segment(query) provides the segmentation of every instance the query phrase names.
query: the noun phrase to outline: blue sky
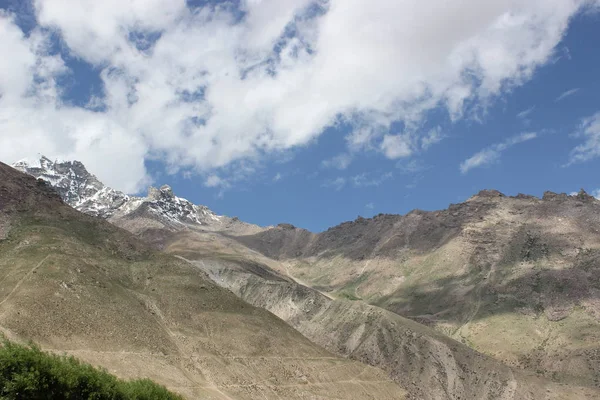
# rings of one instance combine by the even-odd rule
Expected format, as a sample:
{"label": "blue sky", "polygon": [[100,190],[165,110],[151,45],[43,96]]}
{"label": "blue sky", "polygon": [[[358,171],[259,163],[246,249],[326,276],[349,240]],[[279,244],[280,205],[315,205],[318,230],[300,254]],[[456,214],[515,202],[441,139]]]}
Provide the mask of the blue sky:
{"label": "blue sky", "polygon": [[597,173],[600,162],[600,18],[597,1],[532,1],[523,6],[495,0],[483,5],[474,0],[452,8],[440,0],[436,7],[380,0],[371,2],[353,1],[270,0],[229,2],[141,1],[99,3],[91,6],[76,0],[32,2],[0,0],[0,78],[0,159],[6,163],[41,153],[54,157],[81,160],[107,184],[130,193],[144,192],[148,184],[170,184],[178,195],[217,211],[263,226],[286,222],[318,232],[346,220],[383,213],[405,213],[413,209],[437,210],[465,200],[483,188],[494,188],[511,195],[521,192],[541,196],[545,190],[570,193],[583,187],[591,193],[600,189]]}

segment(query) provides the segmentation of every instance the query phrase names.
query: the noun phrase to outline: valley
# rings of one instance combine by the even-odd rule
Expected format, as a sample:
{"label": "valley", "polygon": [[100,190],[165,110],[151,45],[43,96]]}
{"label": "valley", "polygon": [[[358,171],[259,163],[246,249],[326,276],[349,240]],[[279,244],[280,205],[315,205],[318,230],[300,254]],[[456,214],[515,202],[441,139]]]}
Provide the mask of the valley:
{"label": "valley", "polygon": [[[406,215],[379,215],[370,219],[360,218],[317,234],[286,224],[262,228],[220,215],[175,196],[169,188],[151,189],[148,197],[131,200],[130,206],[122,207],[124,195],[98,185],[91,194],[84,191],[95,178],[84,169],[71,176],[69,164],[59,165],[46,161],[47,170],[20,164],[15,167],[37,177],[51,176],[66,189],[60,196],[70,205],[83,211],[94,208],[87,199],[113,193],[102,202],[104,210],[115,210],[99,216],[133,233],[150,247],[175,256],[178,263],[194,270],[207,282],[232,292],[249,306],[268,311],[315,344],[336,355],[367,364],[387,377],[370,379],[403,388],[393,393],[415,399],[590,399],[598,397],[600,362],[597,345],[599,328],[597,251],[600,247],[599,202],[582,191],[576,196],[546,193],[543,199],[522,195],[510,197],[495,191],[482,191],[464,203],[452,205],[446,210],[430,212],[416,210]],[[164,326],[164,305],[144,296],[138,296]],[[200,328],[180,321],[180,329],[167,334],[171,339]],[[190,347],[177,347],[180,353],[190,353]]]}

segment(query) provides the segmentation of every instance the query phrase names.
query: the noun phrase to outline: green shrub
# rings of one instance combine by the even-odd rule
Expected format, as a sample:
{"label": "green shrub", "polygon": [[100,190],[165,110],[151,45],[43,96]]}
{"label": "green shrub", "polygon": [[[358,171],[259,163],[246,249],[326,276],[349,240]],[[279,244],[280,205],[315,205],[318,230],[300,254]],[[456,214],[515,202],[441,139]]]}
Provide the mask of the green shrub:
{"label": "green shrub", "polygon": [[0,348],[0,400],[25,399],[64,399],[77,400],[81,399],[100,400],[108,399],[113,400],[129,399],[140,400],[168,400],[172,399],[182,400],[180,396],[171,393],[165,388],[147,379],[128,381],[123,381],[103,370],[97,369],[72,357],[62,356],[47,353],[42,351],[36,345],[24,346],[16,344],[4,339]]}

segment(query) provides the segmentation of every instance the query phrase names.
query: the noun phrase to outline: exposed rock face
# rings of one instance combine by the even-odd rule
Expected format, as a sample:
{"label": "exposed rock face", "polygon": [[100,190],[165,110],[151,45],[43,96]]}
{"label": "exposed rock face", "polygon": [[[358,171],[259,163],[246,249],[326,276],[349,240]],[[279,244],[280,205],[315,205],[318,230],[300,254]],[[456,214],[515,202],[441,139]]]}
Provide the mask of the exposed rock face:
{"label": "exposed rock face", "polygon": [[67,204],[87,214],[107,218],[113,215],[115,211],[130,200],[129,196],[105,187],[96,177],[88,172],[82,163],[77,161],[71,162],[54,162],[43,156],[38,161],[31,163],[24,160],[16,163],[12,166],[21,171],[48,182],[60,195]]}
{"label": "exposed rock face", "polygon": [[153,187],[149,188],[147,197],[130,196],[124,193],[105,186],[78,161],[53,161],[43,156],[39,160],[31,163],[25,160],[16,163],[12,166],[21,171],[48,182],[60,195],[65,202],[74,208],[89,215],[101,217],[137,233],[150,228],[174,231],[186,228],[206,230],[221,230],[235,233],[239,231],[247,233],[257,231],[261,228],[223,216],[217,215],[204,205],[197,205],[175,195],[169,186],[165,185],[158,189]]}
{"label": "exposed rock face", "polygon": [[486,189],[481,191],[475,196],[482,198],[486,198],[484,197],[491,198],[506,197],[505,195],[497,190],[492,190]]}
{"label": "exposed rock face", "polygon": [[545,191],[542,198],[543,200],[556,201],[564,201],[568,200],[569,196],[565,193],[556,193],[549,191]]}
{"label": "exposed rock face", "polygon": [[381,214],[369,219],[362,218],[340,224],[319,234],[314,234],[300,228],[290,229],[273,228],[252,236],[240,237],[240,241],[270,257],[284,259],[298,257],[297,254],[303,257],[328,257],[339,255],[356,260],[363,260],[369,257],[395,257],[405,248],[414,248],[424,252],[440,246],[460,234],[465,223],[478,220],[489,210],[497,206],[492,202],[486,201],[487,195],[476,200],[450,206],[448,210],[431,212],[426,212],[419,210],[413,211],[404,216],[387,214]]}

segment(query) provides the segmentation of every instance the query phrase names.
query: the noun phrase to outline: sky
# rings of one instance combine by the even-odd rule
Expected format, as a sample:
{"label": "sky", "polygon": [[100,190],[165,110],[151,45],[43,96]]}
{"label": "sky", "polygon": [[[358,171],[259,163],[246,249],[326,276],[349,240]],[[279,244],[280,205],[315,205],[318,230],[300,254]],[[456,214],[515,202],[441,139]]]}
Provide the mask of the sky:
{"label": "sky", "polygon": [[171,185],[176,194],[220,213],[265,226],[285,222],[317,232],[360,216],[444,208],[465,200],[482,189],[496,189],[508,195],[523,193],[541,196],[545,190],[570,193],[582,188],[600,197],[600,0],[432,0],[428,2],[417,0],[238,0],[234,1],[180,0],[0,0],[0,161],[9,163],[43,154],[51,158],[82,161],[105,184],[131,194],[144,194],[149,185]]}

